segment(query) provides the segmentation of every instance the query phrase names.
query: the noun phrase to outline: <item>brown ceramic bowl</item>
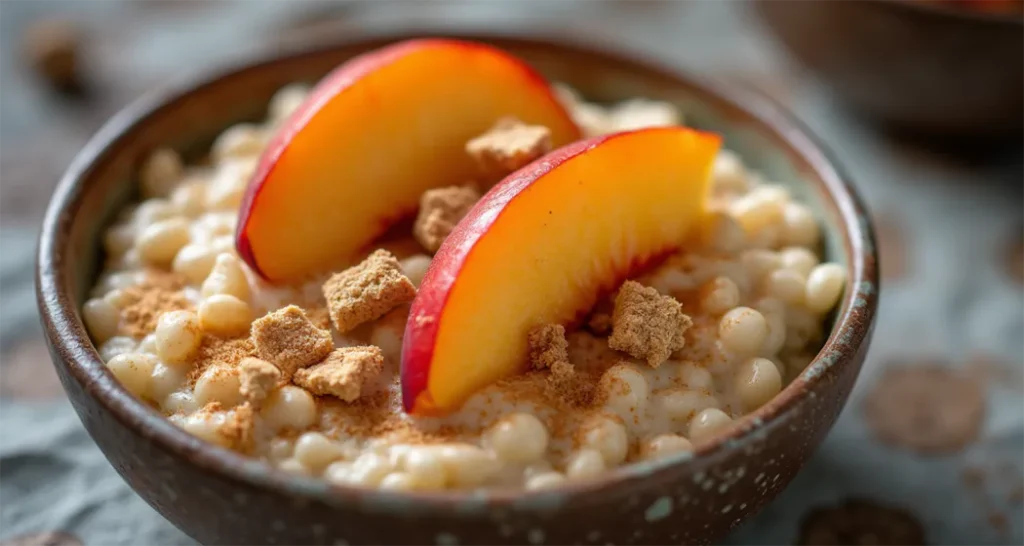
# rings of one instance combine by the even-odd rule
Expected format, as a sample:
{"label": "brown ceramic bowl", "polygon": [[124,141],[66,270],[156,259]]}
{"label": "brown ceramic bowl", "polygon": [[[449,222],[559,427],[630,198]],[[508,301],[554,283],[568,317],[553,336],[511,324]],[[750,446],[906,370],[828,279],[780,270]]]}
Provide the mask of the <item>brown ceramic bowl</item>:
{"label": "brown ceramic bowl", "polygon": [[186,533],[205,544],[431,544],[705,543],[720,537],[779,493],[820,443],[844,405],[868,348],[878,294],[875,248],[868,218],[848,181],[804,128],[761,100],[612,53],[568,43],[492,36],[463,36],[492,43],[522,57],[553,79],[568,82],[592,98],[613,99],[640,96],[676,101],[694,125],[724,133],[728,144],[774,180],[785,182],[822,214],[829,258],[847,265],[849,284],[825,347],[806,371],[771,402],[692,455],[617,469],[600,479],[551,491],[399,494],[334,486],[324,481],[287,474],[190,436],[129,394],[109,375],[84,329],[79,310],[97,274],[100,230],[133,195],[133,174],[141,156],[157,145],[169,145],[196,159],[214,136],[233,123],[261,117],[273,92],[290,81],[313,81],[351,56],[409,36],[385,36],[279,54],[143,100],[120,113],[103,128],[74,161],[55,192],[43,227],[38,266],[38,301],[56,369],[84,425],[115,468],[140,496]]}
{"label": "brown ceramic bowl", "polygon": [[1024,16],[987,14],[964,8],[954,9],[913,0],[800,2],[764,1],[756,4],[761,17],[794,57],[819,75],[833,91],[854,108],[899,129],[935,136],[1021,136],[1024,106]]}

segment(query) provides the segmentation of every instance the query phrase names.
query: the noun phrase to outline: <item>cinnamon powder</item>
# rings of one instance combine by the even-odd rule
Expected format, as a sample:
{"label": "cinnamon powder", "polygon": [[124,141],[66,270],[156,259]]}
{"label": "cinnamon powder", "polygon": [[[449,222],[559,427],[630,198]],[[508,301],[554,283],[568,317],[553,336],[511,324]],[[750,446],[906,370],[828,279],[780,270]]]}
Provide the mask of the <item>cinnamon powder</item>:
{"label": "cinnamon powder", "polygon": [[223,338],[211,335],[205,335],[193,359],[195,364],[187,375],[186,381],[190,387],[194,387],[196,381],[210,365],[225,365],[235,369],[244,358],[256,356],[254,347],[249,337],[233,338]]}
{"label": "cinnamon powder", "polygon": [[155,270],[147,271],[145,282],[123,290],[127,304],[122,311],[120,328],[124,334],[136,338],[141,338],[154,331],[161,315],[165,312],[190,309],[192,306],[182,291],[185,284],[184,279],[181,275]]}

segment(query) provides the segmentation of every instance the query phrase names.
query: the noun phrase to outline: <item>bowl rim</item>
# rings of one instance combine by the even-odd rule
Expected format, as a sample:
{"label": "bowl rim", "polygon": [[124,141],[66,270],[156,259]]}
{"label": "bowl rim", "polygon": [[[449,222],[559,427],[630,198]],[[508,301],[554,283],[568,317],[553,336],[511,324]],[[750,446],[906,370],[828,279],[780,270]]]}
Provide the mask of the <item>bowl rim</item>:
{"label": "bowl rim", "polygon": [[924,2],[913,0],[881,0],[882,2],[893,6],[897,9],[902,9],[920,16],[929,17],[951,21],[962,21],[999,26],[1010,28],[1019,28],[1024,27],[1024,15],[1016,14],[1003,14],[992,12],[983,12],[978,10],[950,5],[946,2]]}
{"label": "bowl rim", "polygon": [[[569,35],[555,38],[485,30],[478,32],[430,28],[365,33],[339,40],[290,43],[271,53],[262,52],[189,76],[140,97],[113,116],[76,155],[54,191],[42,225],[36,265],[36,294],[41,320],[55,367],[65,366],[68,375],[122,425],[189,464],[240,485],[279,492],[298,497],[313,497],[328,504],[351,506],[353,502],[377,509],[400,509],[403,514],[451,513],[453,506],[460,515],[502,507],[520,511],[549,510],[567,499],[604,493],[625,481],[645,479],[673,467],[711,462],[782,425],[832,366],[852,365],[859,351],[868,341],[877,307],[878,275],[874,235],[864,203],[843,170],[808,128],[774,101],[732,83],[728,86],[652,60],[620,44],[610,45]],[[85,329],[69,287],[64,282],[64,268],[74,265],[61,259],[70,237],[71,216],[89,191],[85,187],[94,166],[116,151],[116,146],[165,106],[184,100],[196,91],[238,74],[343,48],[368,47],[430,35],[526,48],[556,50],[564,54],[584,56],[668,80],[721,109],[740,113],[746,120],[775,137],[810,167],[824,198],[837,211],[847,256],[847,286],[830,335],[813,361],[770,402],[735,422],[728,431],[703,444],[692,453],[620,466],[597,478],[542,491],[508,490],[504,489],[400,493],[331,484],[323,479],[291,474],[263,462],[200,440],[172,424],[168,419],[126,391],[107,370]]]}

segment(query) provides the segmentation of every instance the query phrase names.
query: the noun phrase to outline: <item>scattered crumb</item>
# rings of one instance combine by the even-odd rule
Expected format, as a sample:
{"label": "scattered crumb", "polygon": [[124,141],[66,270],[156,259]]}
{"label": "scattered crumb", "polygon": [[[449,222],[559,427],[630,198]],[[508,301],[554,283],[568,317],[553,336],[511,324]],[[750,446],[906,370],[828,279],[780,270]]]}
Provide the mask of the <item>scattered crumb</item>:
{"label": "scattered crumb", "polygon": [[988,514],[988,524],[997,532],[1001,535],[1005,535],[1008,531],[1009,523],[1007,517],[1002,513],[993,511]]}
{"label": "scattered crumb", "polygon": [[949,453],[959,451],[974,441],[979,434],[985,411],[985,395],[979,382],[964,374],[935,365],[918,365],[890,369],[880,378],[866,399],[864,410],[867,423],[880,440],[888,444],[927,454]]}
{"label": "scattered crumb", "polygon": [[983,487],[985,479],[985,471],[976,467],[967,467],[962,471],[961,476],[963,481],[966,486],[972,489],[979,489]]}
{"label": "scattered crumb", "polygon": [[881,273],[883,279],[896,281],[906,278],[910,272],[908,256],[912,256],[907,239],[907,231],[904,224],[904,220],[897,214],[890,212],[883,212],[877,216],[875,222],[878,245],[878,251],[880,255]]}
{"label": "scattered crumb", "polygon": [[413,232],[416,239],[428,252],[435,253],[457,224],[480,198],[479,192],[475,188],[454,186],[428,190],[424,192],[420,200],[419,214],[415,221]]}
{"label": "scattered crumb", "polygon": [[1004,257],[1005,268],[1009,277],[1018,284],[1024,284],[1024,227],[1018,227],[1016,230],[1012,240],[1006,247]]}
{"label": "scattered crumb", "polygon": [[248,357],[239,362],[240,384],[240,393],[250,404],[256,407],[263,401],[272,389],[276,387],[281,379],[281,373],[276,366],[262,359]]}
{"label": "scattered crumb", "polygon": [[65,396],[60,380],[53,368],[49,366],[41,366],[40,362],[47,362],[51,357],[46,344],[41,337],[31,336],[17,341],[15,346],[8,350],[0,353],[0,396],[16,399],[57,399]]}
{"label": "scattered crumb", "polygon": [[332,321],[339,332],[344,333],[365,322],[379,318],[392,309],[413,299],[416,294],[416,288],[408,278],[403,274],[399,263],[393,255],[383,250],[376,250],[360,264],[335,274],[323,286],[323,292],[326,299]]}
{"label": "scattered crumb", "polygon": [[534,328],[528,335],[529,356],[532,366],[536,369],[552,368],[558,362],[568,362],[568,343],[565,336],[565,328],[557,324],[545,324]]}
{"label": "scattered crumb", "polygon": [[226,421],[220,428],[220,432],[227,438],[233,448],[243,452],[247,452],[252,448],[253,444],[254,412],[252,407],[249,403],[245,403],[228,412]]}
{"label": "scattered crumb", "polygon": [[331,395],[347,402],[353,402],[361,396],[364,386],[375,379],[383,370],[383,353],[377,346],[361,346],[336,349],[322,362],[311,367],[299,370],[295,373],[294,382],[317,395]]}
{"label": "scattered crumb", "polygon": [[800,534],[796,544],[804,545],[859,544],[901,545],[906,546],[926,544],[925,530],[918,518],[908,511],[900,508],[889,507],[870,501],[858,499],[849,499],[837,506],[814,508],[802,518]]}
{"label": "scattered crumb", "polygon": [[290,378],[295,371],[323,360],[333,348],[333,341],[330,332],[316,327],[307,317],[302,309],[292,304],[282,309],[269,313],[253,322],[251,332],[252,343],[259,357],[276,365],[283,372],[285,380]]}
{"label": "scattered crumb", "polygon": [[663,296],[653,288],[643,286],[633,281],[626,281],[621,288],[615,300],[612,333],[608,340],[608,344],[611,348],[625,352],[636,358],[646,360],[650,366],[656,367],[669,358],[672,352],[683,348],[685,342],[684,333],[692,324],[691,318],[682,312],[682,305],[670,296]]}
{"label": "scattered crumb", "polygon": [[181,290],[181,285],[177,285],[167,279],[150,280],[123,290],[126,304],[121,313],[120,333],[139,339],[154,331],[160,317],[166,312],[191,309],[192,305]]}
{"label": "scattered crumb", "polygon": [[502,118],[489,131],[480,136],[469,141],[466,145],[466,151],[478,164],[480,172],[491,182],[496,182],[552,150],[551,132],[547,127],[526,124],[513,118]]}
{"label": "scattered crumb", "polygon": [[83,37],[78,27],[70,21],[54,19],[44,19],[31,24],[24,33],[22,50],[26,64],[57,91],[69,93],[80,91],[83,85],[79,66]]}

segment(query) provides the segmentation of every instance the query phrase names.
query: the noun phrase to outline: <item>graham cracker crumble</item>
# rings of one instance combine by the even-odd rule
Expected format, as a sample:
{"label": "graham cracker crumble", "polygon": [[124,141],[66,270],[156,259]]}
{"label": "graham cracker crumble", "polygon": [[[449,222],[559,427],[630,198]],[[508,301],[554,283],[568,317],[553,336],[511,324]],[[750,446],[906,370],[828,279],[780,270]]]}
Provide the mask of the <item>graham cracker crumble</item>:
{"label": "graham cracker crumble", "polygon": [[346,270],[332,275],[322,287],[332,321],[339,332],[344,333],[365,322],[376,319],[401,304],[411,301],[416,296],[416,289],[412,282],[404,275],[396,258],[390,253],[384,250],[376,250],[361,263]]}
{"label": "graham cracker crumble", "polygon": [[480,194],[475,188],[454,186],[428,190],[421,195],[419,212],[413,227],[413,233],[417,241],[430,253],[436,253],[441,245],[457,224],[480,198]]}
{"label": "graham cracker crumble", "polygon": [[246,357],[239,362],[240,384],[240,393],[253,406],[258,406],[277,385],[281,379],[281,372],[272,364],[259,358]]}
{"label": "graham cracker crumble", "polygon": [[220,428],[220,432],[227,438],[235,449],[246,452],[252,448],[253,444],[254,412],[252,406],[248,403],[244,403],[228,412],[226,421]]}
{"label": "graham cracker crumble", "polygon": [[176,275],[165,273],[155,273],[147,272],[146,278],[141,284],[123,289],[126,304],[121,313],[120,329],[123,334],[136,338],[141,338],[154,331],[161,315],[166,312],[191,309],[192,305],[182,291],[184,280]]}
{"label": "graham cracker crumble", "polygon": [[503,118],[484,134],[469,141],[466,145],[466,151],[477,163],[481,174],[485,176],[489,182],[496,182],[552,150],[551,132],[546,126],[528,125],[514,118]]}
{"label": "graham cracker crumble", "polygon": [[655,288],[645,287],[634,281],[626,281],[620,289],[615,301],[612,335],[608,338],[608,347],[625,352],[636,358],[646,360],[651,367],[657,367],[669,358],[672,352],[683,348],[685,341],[684,332],[692,326],[692,320],[682,312],[682,305],[672,297],[661,295]]}
{"label": "graham cracker crumble", "polygon": [[568,362],[568,344],[565,334],[565,329],[562,325],[554,324],[543,324],[532,329],[528,335],[529,358],[532,365],[535,369],[551,368],[555,364],[559,362]]}
{"label": "graham cracker crumble", "polygon": [[611,333],[613,324],[612,315],[608,313],[600,312],[596,312],[591,315],[588,320],[587,325],[588,330],[597,335],[606,336]]}
{"label": "graham cracker crumble", "polygon": [[351,403],[360,397],[365,386],[377,378],[383,369],[383,355],[379,347],[372,346],[337,348],[322,362],[313,366],[295,371],[293,382],[315,394],[323,396],[330,395]]}
{"label": "graham cracker crumble", "polygon": [[287,380],[299,369],[309,366],[326,358],[333,348],[333,340],[330,332],[317,327],[311,322],[302,309],[294,305],[289,306],[267,314],[253,322],[251,330],[252,343],[259,357],[277,366]]}
{"label": "graham cracker crumble", "polygon": [[578,374],[574,365],[570,363],[568,351],[569,345],[564,326],[556,324],[543,324],[530,331],[528,337],[529,356],[532,367],[537,370],[548,369],[547,382],[543,388],[549,397],[555,398],[574,406],[586,405],[590,400],[593,392],[593,381],[584,374]]}

